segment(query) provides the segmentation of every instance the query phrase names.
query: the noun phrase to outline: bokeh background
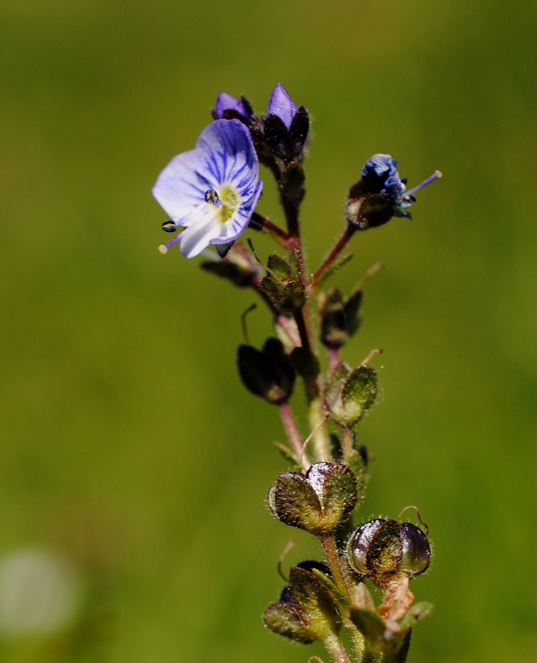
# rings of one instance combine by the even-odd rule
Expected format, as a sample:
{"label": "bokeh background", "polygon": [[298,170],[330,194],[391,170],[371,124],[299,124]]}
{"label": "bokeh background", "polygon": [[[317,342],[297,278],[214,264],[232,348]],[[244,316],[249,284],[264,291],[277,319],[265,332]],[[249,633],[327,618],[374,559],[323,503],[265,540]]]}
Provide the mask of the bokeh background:
{"label": "bokeh background", "polygon": [[[308,191],[302,220],[311,267],[317,264],[340,232],[346,192],[370,154],[389,151],[412,186],[439,167],[446,177],[419,195],[412,223],[401,220],[353,240],[353,261],[332,283],[349,290],[368,267],[380,259],[387,267],[367,283],[363,328],[343,354],[357,364],[373,347],[382,347],[381,400],[362,427],[362,439],[376,456],[362,517],[397,514],[406,504],[418,505],[432,532],[436,554],[432,570],[412,586],[418,599],[433,601],[437,612],[415,631],[410,659],[415,663],[535,662],[537,655],[535,569],[537,386],[537,225],[536,221],[537,3],[468,0],[396,2],[276,0],[270,3],[154,0],[150,3],[120,1],[6,0],[1,8],[0,203],[2,212],[0,486],[0,659],[9,663],[147,662],[232,663],[305,661],[320,649],[293,646],[263,629],[259,615],[282,589],[275,565],[290,532],[271,518],[263,504],[267,488],[284,465],[271,444],[283,436],[276,411],[242,390],[235,369],[235,348],[243,340],[240,315],[253,301],[251,293],[234,290],[173,251],[163,258],[157,251],[165,215],[149,194],[158,172],[174,154],[192,148],[220,91],[247,95],[259,113],[264,113],[273,86],[280,81],[312,114],[314,136],[307,165]],[[261,307],[247,318],[251,342],[259,346],[270,332],[270,318]],[[320,554],[307,538],[299,536],[286,564]],[[279,214],[269,178],[260,210],[276,218]],[[265,256],[270,246],[256,235],[256,248]]]}

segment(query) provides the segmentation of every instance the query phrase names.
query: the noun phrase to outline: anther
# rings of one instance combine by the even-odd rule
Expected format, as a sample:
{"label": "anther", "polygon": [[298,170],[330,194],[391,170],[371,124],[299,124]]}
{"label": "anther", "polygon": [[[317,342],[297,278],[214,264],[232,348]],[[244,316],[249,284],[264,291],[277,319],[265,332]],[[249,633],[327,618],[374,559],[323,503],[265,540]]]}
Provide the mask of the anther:
{"label": "anther", "polygon": [[217,192],[214,189],[210,189],[205,192],[205,201],[208,203],[215,205],[219,202],[219,197]]}
{"label": "anther", "polygon": [[180,233],[180,234],[171,239],[170,241],[165,244],[159,246],[158,249],[160,253],[164,255],[168,252],[169,248],[178,242],[181,238],[183,233]]}
{"label": "anther", "polygon": [[173,220],[167,220],[161,226],[162,230],[169,233],[174,232],[177,230],[177,226]]}

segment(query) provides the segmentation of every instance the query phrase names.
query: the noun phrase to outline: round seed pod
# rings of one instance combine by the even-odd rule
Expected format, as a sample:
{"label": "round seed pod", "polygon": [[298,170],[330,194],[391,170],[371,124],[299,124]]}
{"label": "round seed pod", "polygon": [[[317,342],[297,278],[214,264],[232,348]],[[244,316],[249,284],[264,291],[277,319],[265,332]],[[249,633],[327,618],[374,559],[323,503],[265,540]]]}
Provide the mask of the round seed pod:
{"label": "round seed pod", "polygon": [[412,578],[422,573],[428,568],[431,557],[431,549],[426,535],[419,527],[407,522],[401,523],[392,519],[379,519],[372,520],[361,525],[354,531],[348,543],[347,556],[350,566],[358,573],[369,576],[372,581],[383,587],[391,579],[398,577],[405,576]]}
{"label": "round seed pod", "polygon": [[409,522],[400,523],[400,529],[401,541],[403,553],[401,561],[400,570],[410,577],[414,577],[424,572],[429,567],[431,556],[431,548],[428,540],[424,532],[418,527]]}

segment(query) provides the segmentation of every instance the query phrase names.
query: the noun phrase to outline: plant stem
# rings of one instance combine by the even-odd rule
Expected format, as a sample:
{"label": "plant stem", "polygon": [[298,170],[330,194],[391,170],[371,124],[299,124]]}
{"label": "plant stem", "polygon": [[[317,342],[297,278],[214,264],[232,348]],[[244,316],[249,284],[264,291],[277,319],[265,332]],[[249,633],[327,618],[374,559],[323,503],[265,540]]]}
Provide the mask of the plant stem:
{"label": "plant stem", "polygon": [[274,236],[277,241],[285,248],[289,248],[288,244],[289,242],[289,235],[281,228],[267,218],[256,212],[253,212],[251,219],[251,224],[254,229],[266,230],[269,233]]}
{"label": "plant stem", "polygon": [[317,395],[311,399],[309,410],[309,421],[312,432],[314,431],[312,439],[313,456],[316,462],[333,462],[330,439],[327,428],[324,424],[326,419],[326,410],[322,396],[317,389]]}
{"label": "plant stem", "polygon": [[323,641],[324,646],[333,659],[335,663],[350,663],[350,660],[339,638],[335,635],[331,635]]}
{"label": "plant stem", "polygon": [[328,350],[329,362],[329,372],[332,374],[339,362],[339,349],[333,348],[329,348]]}
{"label": "plant stem", "polygon": [[297,336],[296,330],[293,326],[289,319],[283,314],[276,315],[276,321],[285,332],[293,344],[297,346],[300,345],[301,341],[299,336]]}
{"label": "plant stem", "polygon": [[352,430],[348,428],[343,427],[341,431],[341,441],[342,445],[343,457],[347,462],[351,454],[354,449],[354,436]]}
{"label": "plant stem", "polygon": [[295,454],[297,461],[304,473],[307,471],[311,464],[303,448],[302,440],[294,419],[293,414],[288,402],[286,402],[279,405],[280,412],[283,424],[291,446]]}
{"label": "plant stem", "polygon": [[335,261],[357,230],[349,224],[336,244],[312,277],[310,283],[310,288],[314,289],[317,282],[323,274]]}
{"label": "plant stem", "polygon": [[335,536],[326,534],[320,537],[321,542],[326,558],[328,564],[335,582],[339,590],[350,600],[349,585],[349,581],[347,575],[342,566],[336,543]]}

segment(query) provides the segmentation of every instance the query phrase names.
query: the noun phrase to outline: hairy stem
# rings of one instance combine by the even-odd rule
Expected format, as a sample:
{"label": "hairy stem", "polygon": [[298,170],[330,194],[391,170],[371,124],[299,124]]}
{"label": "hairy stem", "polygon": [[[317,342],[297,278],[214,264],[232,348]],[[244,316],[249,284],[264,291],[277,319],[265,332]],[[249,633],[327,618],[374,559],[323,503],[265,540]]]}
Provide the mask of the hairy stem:
{"label": "hairy stem", "polygon": [[317,395],[311,400],[309,408],[309,420],[311,429],[313,432],[312,440],[313,456],[316,462],[332,462],[333,460],[329,434],[327,428],[324,424],[326,420],[326,410],[323,399],[321,394],[317,393]]}
{"label": "hairy stem", "polygon": [[345,650],[341,641],[336,635],[332,635],[325,639],[323,643],[326,649],[331,656],[335,663],[351,663],[346,651]]}
{"label": "hairy stem", "polygon": [[326,558],[336,585],[341,592],[350,600],[349,586],[350,580],[342,565],[337,548],[336,540],[334,535],[323,535],[320,539]]}
{"label": "hairy stem", "polygon": [[286,402],[279,405],[280,412],[283,424],[290,444],[293,450],[297,460],[303,472],[307,471],[311,464],[303,448],[302,438],[301,437],[295,422],[292,411],[288,403]]}
{"label": "hairy stem", "polygon": [[276,224],[267,218],[256,212],[253,212],[251,219],[250,226],[255,229],[265,230],[270,234],[285,248],[289,249],[289,235],[281,228]]}
{"label": "hairy stem", "polygon": [[331,267],[354,234],[356,230],[354,227],[349,224],[336,244],[317,270],[312,277],[310,283],[310,288],[314,289],[317,282],[327,269]]}

